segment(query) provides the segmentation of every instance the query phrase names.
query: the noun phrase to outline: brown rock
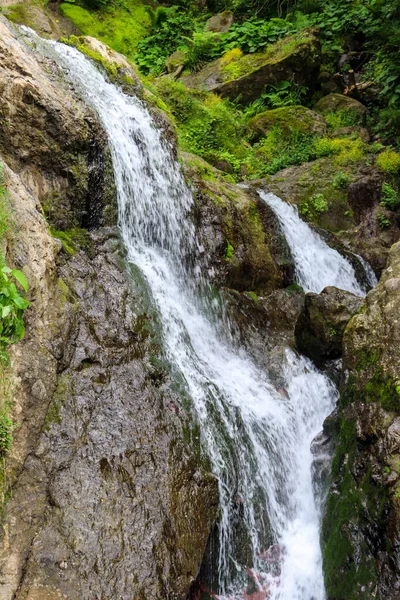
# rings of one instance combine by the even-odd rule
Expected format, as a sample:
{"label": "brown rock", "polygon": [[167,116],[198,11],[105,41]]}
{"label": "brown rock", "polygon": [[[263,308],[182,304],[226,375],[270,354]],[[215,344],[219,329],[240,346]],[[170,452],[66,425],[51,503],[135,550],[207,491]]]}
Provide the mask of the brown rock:
{"label": "brown rock", "polygon": [[232,11],[225,11],[225,12],[217,14],[211,17],[207,22],[205,27],[206,31],[209,31],[217,33],[223,33],[228,32],[234,21],[234,17]]}

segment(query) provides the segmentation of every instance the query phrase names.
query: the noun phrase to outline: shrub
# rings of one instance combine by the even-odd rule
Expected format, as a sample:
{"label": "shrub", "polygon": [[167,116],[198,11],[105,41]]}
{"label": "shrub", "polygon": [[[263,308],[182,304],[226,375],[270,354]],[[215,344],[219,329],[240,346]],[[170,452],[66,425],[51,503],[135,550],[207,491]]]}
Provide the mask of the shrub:
{"label": "shrub", "polygon": [[378,215],[377,213],[377,220],[380,228],[383,229],[390,227],[391,223],[389,218],[383,213],[379,213]]}
{"label": "shrub", "polygon": [[400,198],[398,193],[391,185],[387,183],[383,183],[382,188],[382,198],[381,205],[393,211],[397,209],[400,205]]}
{"label": "shrub", "polygon": [[392,174],[397,174],[400,170],[400,154],[393,150],[389,149],[383,152],[378,156],[377,160],[377,164],[385,173]]}
{"label": "shrub", "polygon": [[346,174],[341,171],[339,171],[335,176],[332,184],[333,188],[338,189],[346,189],[348,186],[351,180],[350,176]]}
{"label": "shrub", "polygon": [[300,214],[306,217],[311,219],[316,216],[318,216],[327,211],[329,207],[327,202],[323,194],[320,193],[313,196],[309,199],[304,201],[300,204],[299,209]]}

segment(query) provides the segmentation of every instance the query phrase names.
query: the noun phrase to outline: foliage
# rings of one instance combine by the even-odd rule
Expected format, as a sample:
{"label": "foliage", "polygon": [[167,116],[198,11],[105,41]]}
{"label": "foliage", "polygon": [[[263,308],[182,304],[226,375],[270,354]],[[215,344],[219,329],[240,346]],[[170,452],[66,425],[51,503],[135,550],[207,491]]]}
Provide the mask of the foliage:
{"label": "foliage", "polygon": [[346,174],[341,171],[339,171],[335,176],[333,180],[332,186],[336,189],[345,189],[347,188],[349,184],[351,179],[349,175]]}
{"label": "foliage", "polygon": [[228,241],[230,240],[226,240],[225,247],[225,258],[229,260],[230,259],[234,256],[234,248],[230,242]]}
{"label": "foliage", "polygon": [[400,154],[393,150],[389,149],[383,152],[378,156],[377,160],[377,164],[385,173],[390,174],[397,174],[400,170]]}
{"label": "foliage", "polygon": [[23,316],[25,309],[29,306],[29,302],[20,294],[15,284],[16,281],[27,292],[27,281],[24,274],[18,270],[13,270],[4,265],[0,270],[0,362],[7,362],[7,347],[24,337],[24,327]]}
{"label": "foliage", "polygon": [[400,198],[398,192],[389,184],[385,182],[382,186],[382,198],[381,205],[393,211],[400,207]]}
{"label": "foliage", "polygon": [[323,194],[321,193],[315,195],[309,199],[302,202],[299,207],[299,212],[304,216],[311,219],[316,216],[320,215],[328,210],[328,204]]}
{"label": "foliage", "polygon": [[261,93],[260,97],[247,107],[243,109],[246,117],[252,117],[266,110],[287,106],[291,106],[300,105],[306,92],[306,88],[292,81],[283,81],[274,86],[269,86]]}
{"label": "foliage", "polygon": [[191,71],[196,71],[201,69],[205,63],[220,55],[219,44],[219,36],[212,32],[195,32],[192,39],[187,39],[186,56],[186,67]]}
{"label": "foliage", "polygon": [[60,6],[61,13],[70,19],[83,35],[96,37],[114,49],[130,58],[134,57],[139,41],[149,33],[152,25],[152,16],[147,6],[143,4],[141,0],[124,0],[124,2],[100,2],[97,7],[104,7],[99,12],[91,11],[89,5],[86,7],[64,2]]}
{"label": "foliage", "polygon": [[173,7],[167,8],[161,7],[157,10],[150,36],[146,37],[139,42],[137,48],[137,52],[134,59],[142,73],[146,74],[159,75],[164,69],[166,59],[174,52],[181,47],[187,47],[188,40],[199,26],[199,20],[190,13],[184,12],[174,5]]}
{"label": "foliage", "polygon": [[377,216],[377,220],[380,228],[383,229],[389,228],[391,224],[390,219],[383,213],[378,213]]}
{"label": "foliage", "polygon": [[335,130],[339,129],[343,127],[347,127],[354,126],[360,124],[362,119],[361,115],[354,112],[350,110],[339,110],[335,111],[324,113],[325,122],[326,121],[329,128]]}

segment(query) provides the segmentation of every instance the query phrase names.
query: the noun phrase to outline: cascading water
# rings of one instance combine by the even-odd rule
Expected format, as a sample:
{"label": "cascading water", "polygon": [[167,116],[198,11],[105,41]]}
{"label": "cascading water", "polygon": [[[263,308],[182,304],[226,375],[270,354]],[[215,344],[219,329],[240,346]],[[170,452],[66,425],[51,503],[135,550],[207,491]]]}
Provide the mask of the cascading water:
{"label": "cascading water", "polygon": [[[106,81],[93,64],[75,49],[53,42],[39,42],[46,51],[55,53],[70,79],[98,114],[109,136],[118,194],[120,227],[130,260],[140,268],[146,279],[162,320],[165,349],[173,369],[181,376],[198,418],[203,442],[219,481],[221,510],[217,564],[217,589],[210,594],[215,598],[250,598],[280,600],[323,600],[325,596],[319,540],[319,510],[314,500],[311,471],[312,457],[310,445],[336,401],[336,390],[327,378],[315,369],[311,363],[288,350],[283,360],[279,387],[275,384],[239,349],[223,338],[211,310],[196,291],[195,276],[185,266],[196,251],[194,230],[188,216],[193,200],[179,169],[145,107],[136,99],[128,96]],[[326,282],[348,287],[347,272],[339,271]]]}
{"label": "cascading water", "polygon": [[[325,243],[318,234],[314,231],[299,217],[297,208],[285,202],[272,193],[267,193],[259,190],[259,196],[275,213],[280,223],[295,261],[295,267],[298,283],[307,291],[319,293],[327,286],[335,286],[361,296],[365,296],[365,289],[358,283],[354,269],[350,262]],[[368,264],[370,270],[366,273],[371,278],[371,268]]]}

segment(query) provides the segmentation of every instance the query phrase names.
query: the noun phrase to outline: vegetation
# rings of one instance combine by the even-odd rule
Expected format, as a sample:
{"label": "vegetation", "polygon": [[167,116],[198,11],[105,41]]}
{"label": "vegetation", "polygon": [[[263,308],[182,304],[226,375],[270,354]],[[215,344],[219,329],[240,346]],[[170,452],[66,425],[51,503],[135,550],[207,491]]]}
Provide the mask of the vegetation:
{"label": "vegetation", "polygon": [[26,277],[21,271],[9,268],[6,264],[3,249],[4,243],[9,235],[12,226],[10,205],[4,183],[2,170],[0,167],[0,460],[8,452],[12,444],[12,435],[15,428],[11,415],[11,401],[7,371],[9,360],[7,351],[10,346],[22,338],[24,334],[24,328],[23,315],[25,310],[29,305],[28,301],[24,298],[18,287],[26,292],[28,288]]}

